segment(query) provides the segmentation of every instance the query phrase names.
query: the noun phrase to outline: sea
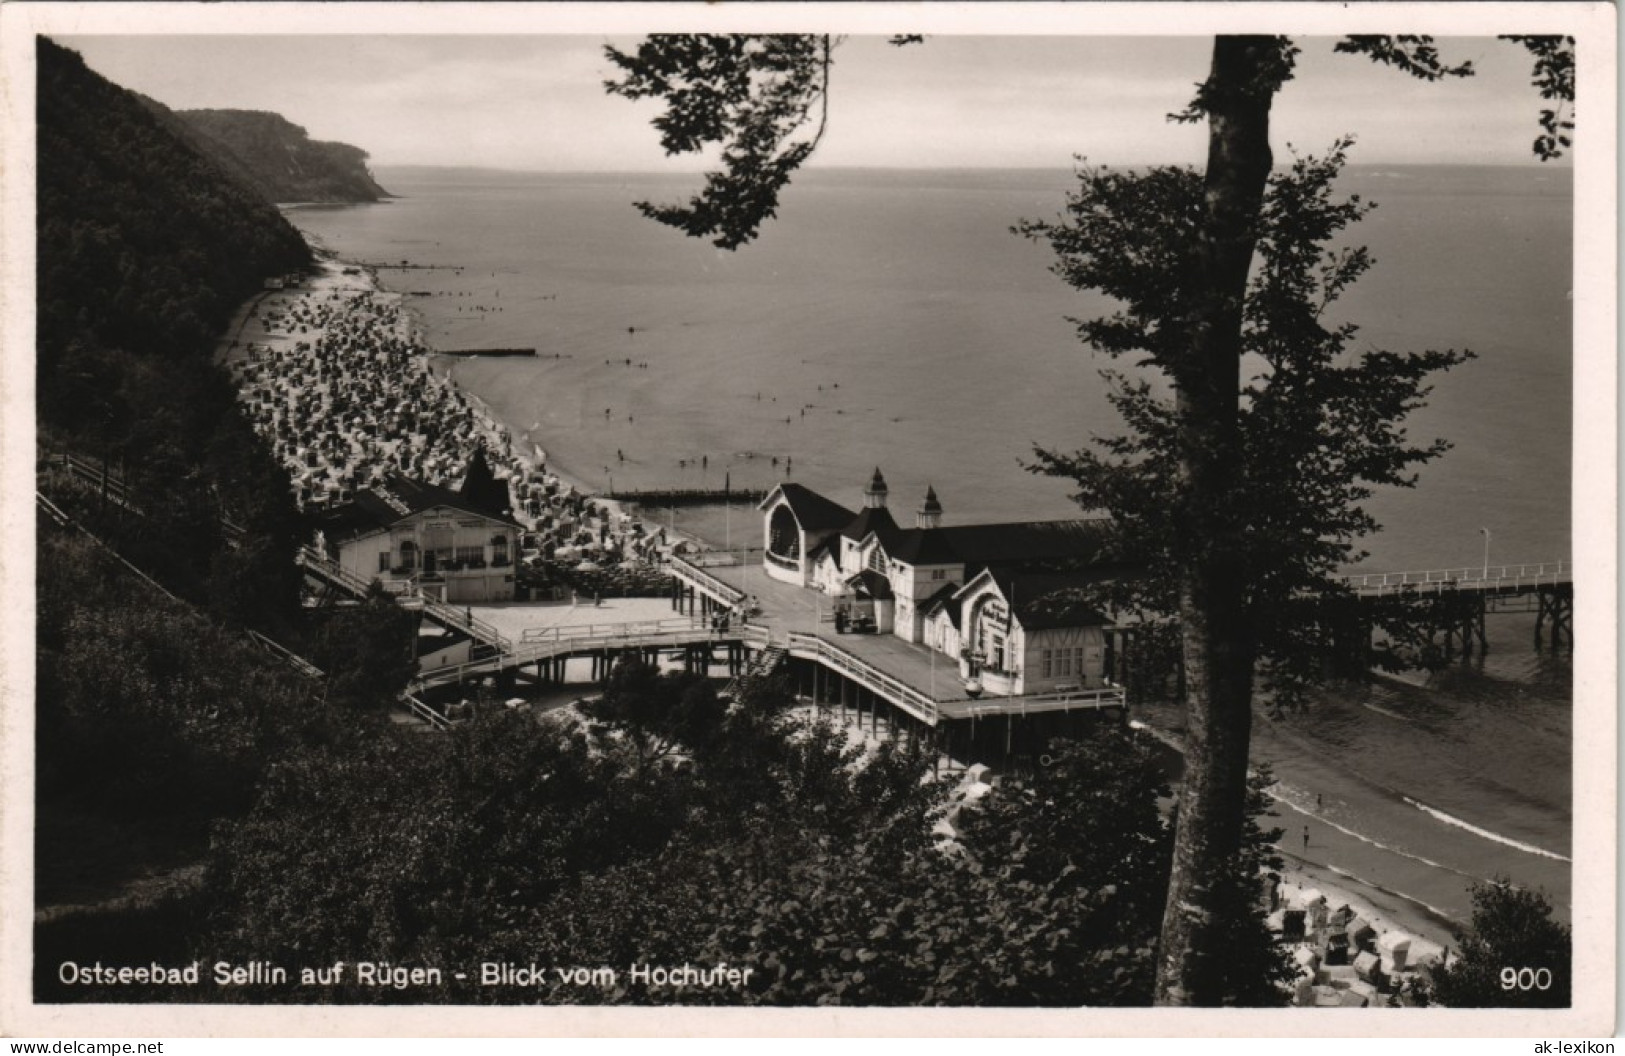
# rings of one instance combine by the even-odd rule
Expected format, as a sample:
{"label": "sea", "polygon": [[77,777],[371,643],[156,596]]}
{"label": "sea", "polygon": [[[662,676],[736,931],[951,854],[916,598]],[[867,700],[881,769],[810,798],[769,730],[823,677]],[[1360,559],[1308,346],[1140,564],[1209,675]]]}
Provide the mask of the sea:
{"label": "sea", "polygon": [[[1053,271],[1050,249],[1011,231],[1020,220],[1057,220],[1077,176],[1061,170],[809,170],[796,178],[755,244],[727,252],[644,218],[633,203],[682,201],[697,188],[697,176],[379,168],[377,178],[398,197],[377,204],[290,207],[290,220],[341,257],[374,265],[383,284],[407,295],[433,348],[536,348],[537,357],[434,359],[558,471],[594,490],[761,489],[792,479],[853,507],[876,467],[904,524],[932,486],[950,523],[1079,516],[1068,482],[1028,472],[1036,450],[1073,451],[1120,430],[1099,371],[1125,367],[1079,343],[1073,321],[1112,310],[1106,299],[1071,289]],[[1448,439],[1452,449],[1421,469],[1415,487],[1379,491],[1367,505],[1384,530],[1364,542],[1363,572],[1458,568],[1572,559],[1573,172],[1529,167],[1350,167],[1339,187],[1378,206],[1346,239],[1369,247],[1376,263],[1332,313],[1359,326],[1358,349],[1470,349],[1476,357],[1441,376],[1405,426],[1415,440]],[[1490,616],[1490,654],[1433,676],[1329,692],[1306,712],[1262,724],[1256,743],[1282,776],[1282,802],[1362,836],[1369,845],[1423,860],[1446,832],[1452,860],[1402,894],[1464,921],[1465,878],[1520,877],[1553,891],[1566,916],[1572,833],[1572,673],[1567,657],[1534,650],[1531,615]],[[732,546],[759,539],[759,522],[748,507],[685,513],[680,525]]]}

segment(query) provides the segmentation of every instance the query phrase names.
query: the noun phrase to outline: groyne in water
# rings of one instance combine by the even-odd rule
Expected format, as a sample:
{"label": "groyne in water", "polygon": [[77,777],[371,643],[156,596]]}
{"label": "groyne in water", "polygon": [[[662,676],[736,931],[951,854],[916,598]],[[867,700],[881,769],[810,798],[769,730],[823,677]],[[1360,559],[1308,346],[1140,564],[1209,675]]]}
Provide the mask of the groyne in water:
{"label": "groyne in water", "polygon": [[536,348],[476,348],[472,349],[437,349],[433,354],[438,355],[456,357],[534,357],[538,354]]}
{"label": "groyne in water", "polygon": [[643,506],[677,507],[710,505],[738,501],[743,503],[756,504],[764,500],[769,492],[762,489],[657,489],[647,490],[613,491],[605,497],[621,502]]}

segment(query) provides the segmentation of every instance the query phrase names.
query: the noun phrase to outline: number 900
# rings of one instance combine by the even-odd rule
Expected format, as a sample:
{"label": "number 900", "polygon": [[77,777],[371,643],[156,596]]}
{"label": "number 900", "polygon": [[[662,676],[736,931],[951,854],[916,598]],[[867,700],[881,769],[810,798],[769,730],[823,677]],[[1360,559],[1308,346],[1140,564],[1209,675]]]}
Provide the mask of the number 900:
{"label": "number 900", "polygon": [[1516,990],[1522,991],[1537,990],[1544,991],[1550,989],[1552,982],[1552,971],[1544,967],[1532,969],[1527,967],[1519,968],[1505,967],[1500,970],[1500,981],[1502,989],[1507,991]]}

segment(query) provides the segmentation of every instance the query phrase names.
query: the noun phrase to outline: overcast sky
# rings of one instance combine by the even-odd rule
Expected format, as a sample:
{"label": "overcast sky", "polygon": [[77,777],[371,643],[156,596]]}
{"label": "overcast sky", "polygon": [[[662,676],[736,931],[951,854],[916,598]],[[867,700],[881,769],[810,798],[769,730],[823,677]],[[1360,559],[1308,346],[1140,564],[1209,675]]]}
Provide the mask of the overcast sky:
{"label": "overcast sky", "polygon": [[[609,96],[601,85],[614,71],[602,54],[606,42],[634,47],[637,38],[582,36],[56,36],[108,79],[174,107],[275,110],[319,139],[347,142],[370,152],[373,165],[426,164],[571,171],[650,170],[694,165],[664,160],[649,121],[659,107]],[[1205,130],[1167,122],[1165,115],[1186,105],[1207,67],[1211,37],[972,37],[932,36],[924,44],[898,49],[875,37],[849,37],[836,54],[829,131],[814,163],[825,166],[944,167],[1069,167],[1075,154],[1100,163],[1199,162]],[[1356,135],[1355,163],[1529,163],[1541,101],[1529,82],[1529,57],[1516,46],[1482,37],[1440,40],[1449,61],[1471,60],[1480,72],[1472,79],[1427,85],[1360,57],[1333,54],[1329,38],[1303,38],[1297,78],[1281,93],[1275,108],[1274,141],[1279,159],[1288,144],[1316,153],[1341,133]]]}

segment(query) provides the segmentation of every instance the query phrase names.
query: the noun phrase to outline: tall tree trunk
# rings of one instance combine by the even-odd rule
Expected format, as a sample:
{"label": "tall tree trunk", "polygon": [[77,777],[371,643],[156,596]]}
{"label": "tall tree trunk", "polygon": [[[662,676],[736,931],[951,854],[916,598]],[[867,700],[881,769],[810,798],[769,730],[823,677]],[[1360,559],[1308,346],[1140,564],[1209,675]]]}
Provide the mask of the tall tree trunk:
{"label": "tall tree trunk", "polygon": [[1242,312],[1262,199],[1272,159],[1268,138],[1270,106],[1281,79],[1271,74],[1281,60],[1282,40],[1274,37],[1217,37],[1211,71],[1199,103],[1207,112],[1210,133],[1203,228],[1198,247],[1190,353],[1174,376],[1181,431],[1182,523],[1192,560],[1182,572],[1179,602],[1184,667],[1187,740],[1171,878],[1159,945],[1156,996],[1158,1005],[1186,1005],[1203,999],[1193,988],[1206,926],[1214,919],[1214,883],[1227,872],[1239,847],[1246,806],[1254,647],[1243,602],[1247,571],[1241,556],[1236,495],[1244,474],[1238,424]]}

